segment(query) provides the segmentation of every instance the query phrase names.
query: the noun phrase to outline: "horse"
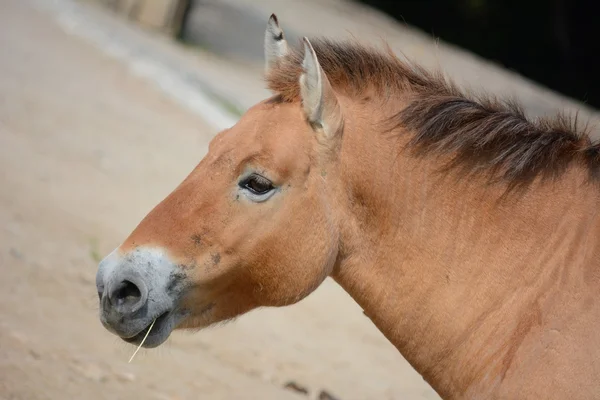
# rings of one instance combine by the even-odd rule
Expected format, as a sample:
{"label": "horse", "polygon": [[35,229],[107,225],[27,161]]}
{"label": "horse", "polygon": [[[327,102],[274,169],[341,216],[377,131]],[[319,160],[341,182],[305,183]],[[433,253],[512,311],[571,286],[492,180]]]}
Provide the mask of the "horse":
{"label": "horse", "polygon": [[234,126],[215,135],[204,158],[172,192],[146,215],[125,241],[99,264],[96,280],[102,325],[127,342],[153,348],[164,342],[174,329],[199,329],[234,318],[258,307],[281,307],[298,303],[330,276],[363,308],[365,314],[442,398],[453,399],[591,399],[600,396],[600,218],[600,147],[573,119],[562,114],[538,119],[529,118],[517,103],[462,90],[443,74],[401,59],[388,51],[353,42],[303,38],[298,47],[289,45],[275,15],[270,16],[265,34],[265,80],[273,95],[250,108]]}

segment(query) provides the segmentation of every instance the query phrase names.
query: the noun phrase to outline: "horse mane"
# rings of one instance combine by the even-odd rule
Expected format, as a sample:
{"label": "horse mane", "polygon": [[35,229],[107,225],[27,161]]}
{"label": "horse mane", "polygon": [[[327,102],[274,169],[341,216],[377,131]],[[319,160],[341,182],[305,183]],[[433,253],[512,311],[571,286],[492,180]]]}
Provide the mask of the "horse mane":
{"label": "horse mane", "polygon": [[[326,39],[310,40],[322,68],[336,92],[362,100],[377,93],[384,101],[393,96],[407,98],[407,105],[384,121],[388,131],[410,132],[414,135],[407,145],[417,154],[448,156],[451,160],[448,166],[455,167],[466,173],[488,172],[491,179],[506,181],[510,187],[525,186],[538,177],[551,178],[560,175],[571,163],[579,163],[588,169],[591,178],[600,179],[600,145],[592,141],[586,129],[577,131],[577,117],[571,118],[562,114],[533,121],[527,118],[521,106],[512,101],[500,101],[490,96],[473,96],[462,91],[440,73],[433,73],[416,64],[400,60],[389,50],[385,52],[353,43],[334,42]],[[302,72],[303,50],[301,46],[282,58],[266,77],[268,87],[276,94],[280,102],[300,102],[299,78]]]}

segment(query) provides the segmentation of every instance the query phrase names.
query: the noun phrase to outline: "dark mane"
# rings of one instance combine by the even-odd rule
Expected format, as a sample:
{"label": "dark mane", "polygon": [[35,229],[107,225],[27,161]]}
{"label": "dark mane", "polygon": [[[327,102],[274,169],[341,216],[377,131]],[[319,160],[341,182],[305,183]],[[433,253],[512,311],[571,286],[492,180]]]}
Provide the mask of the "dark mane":
{"label": "dark mane", "polygon": [[[536,121],[528,120],[520,106],[513,102],[502,102],[489,97],[474,98],[463,92],[441,75],[432,73],[417,65],[402,61],[389,50],[387,53],[352,43],[339,43],[326,40],[311,41],[321,65],[331,84],[337,92],[358,98],[377,92],[384,100],[394,93],[405,95],[409,104],[385,121],[391,131],[406,130],[415,133],[408,146],[419,155],[445,155],[451,158],[450,166],[460,168],[464,173],[487,172],[494,179],[505,180],[511,187],[526,185],[538,177],[545,178],[556,177],[573,163],[579,163],[588,169],[591,178],[600,178],[600,144],[592,142],[586,131],[577,131],[577,120],[561,115]],[[279,95],[280,101],[291,102],[300,101],[298,81],[304,52],[301,47],[290,52],[266,78],[270,89]]]}

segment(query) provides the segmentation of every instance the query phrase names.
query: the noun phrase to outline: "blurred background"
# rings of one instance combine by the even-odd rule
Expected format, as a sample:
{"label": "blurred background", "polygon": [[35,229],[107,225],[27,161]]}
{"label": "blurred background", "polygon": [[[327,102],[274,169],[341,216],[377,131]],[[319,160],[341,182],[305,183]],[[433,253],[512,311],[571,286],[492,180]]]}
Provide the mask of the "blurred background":
{"label": "blurred background", "polygon": [[577,111],[581,121],[598,125],[598,28],[595,9],[581,1],[551,0],[494,1],[490,0],[404,1],[348,0],[0,0],[0,272],[0,399],[293,399],[348,400],[371,399],[435,399],[439,398],[337,285],[328,280],[312,296],[289,308],[256,310],[231,323],[195,333],[176,332],[165,345],[150,351],[141,351],[131,365],[127,361],[135,349],[108,333],[99,323],[95,279],[97,263],[121,242],[153,206],[169,194],[205,155],[209,141],[219,131],[234,124],[247,108],[270,95],[263,83],[263,36],[268,15],[276,13],[292,45],[303,36],[349,37],[380,46],[385,40],[398,55],[443,71],[462,86],[520,100],[530,117]]}
{"label": "blurred background", "polygon": [[600,69],[600,42],[594,38],[600,38],[600,25],[597,18],[598,4],[589,0],[427,0],[412,1],[360,0],[365,4],[378,8],[400,21],[419,27],[425,32],[472,51],[520,73],[548,87],[596,107],[600,107],[600,80],[598,76]]}

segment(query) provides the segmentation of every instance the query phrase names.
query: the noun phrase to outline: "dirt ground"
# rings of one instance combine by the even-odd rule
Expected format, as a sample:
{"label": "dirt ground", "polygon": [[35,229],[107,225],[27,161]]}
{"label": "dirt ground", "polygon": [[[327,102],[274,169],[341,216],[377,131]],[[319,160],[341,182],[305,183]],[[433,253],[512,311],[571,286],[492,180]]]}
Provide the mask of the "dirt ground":
{"label": "dirt ground", "polygon": [[[434,399],[438,397],[410,367],[340,288],[330,281],[302,303],[288,308],[257,310],[229,324],[196,333],[176,333],[164,347],[140,353],[132,365],[126,362],[134,350],[104,330],[98,320],[94,279],[97,261],[121,242],[148,210],[173,189],[202,157],[214,132],[205,122],[180,107],[144,81],[132,75],[128,69],[84,41],[66,34],[49,16],[32,8],[26,0],[1,0],[0,9],[0,273],[0,399],[291,399],[316,398],[322,389],[341,399]],[[283,388],[289,380],[309,389],[309,398]]]}

